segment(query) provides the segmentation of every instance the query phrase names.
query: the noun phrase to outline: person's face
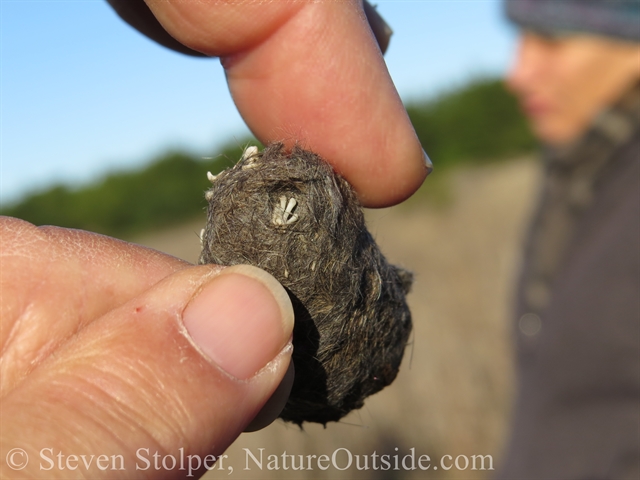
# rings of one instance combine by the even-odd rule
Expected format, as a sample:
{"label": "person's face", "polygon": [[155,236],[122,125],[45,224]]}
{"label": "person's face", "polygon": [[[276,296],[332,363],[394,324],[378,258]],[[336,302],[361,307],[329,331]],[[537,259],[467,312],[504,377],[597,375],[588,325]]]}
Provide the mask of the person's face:
{"label": "person's face", "polygon": [[551,145],[565,145],[578,138],[586,129],[599,112],[616,101],[624,92],[640,79],[640,44],[618,42],[595,36],[580,36],[548,37],[530,32],[522,32],[516,57],[507,79],[508,87],[517,95],[537,137],[544,143]]}

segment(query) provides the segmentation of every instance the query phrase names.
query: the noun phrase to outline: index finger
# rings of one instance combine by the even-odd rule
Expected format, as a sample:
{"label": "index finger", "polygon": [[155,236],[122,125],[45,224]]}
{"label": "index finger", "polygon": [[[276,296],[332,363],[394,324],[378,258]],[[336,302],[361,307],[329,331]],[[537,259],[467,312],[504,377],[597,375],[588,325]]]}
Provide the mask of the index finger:
{"label": "index finger", "polygon": [[429,170],[426,157],[387,70],[380,51],[365,18],[361,0],[306,2],[173,2],[146,0],[149,6],[164,28],[178,41],[190,48],[208,55],[221,57],[232,95],[241,114],[255,135],[264,143],[283,141],[290,146],[299,143],[323,156],[354,186],[363,205],[371,207],[389,206],[405,200],[421,185]]}
{"label": "index finger", "polygon": [[52,227],[36,227],[24,221],[7,217],[0,217],[0,290],[2,294],[0,305],[0,350],[2,354],[0,365],[0,397],[4,396],[64,342],[95,319],[133,298],[167,276],[190,265],[186,262],[150,249],[89,232]]}

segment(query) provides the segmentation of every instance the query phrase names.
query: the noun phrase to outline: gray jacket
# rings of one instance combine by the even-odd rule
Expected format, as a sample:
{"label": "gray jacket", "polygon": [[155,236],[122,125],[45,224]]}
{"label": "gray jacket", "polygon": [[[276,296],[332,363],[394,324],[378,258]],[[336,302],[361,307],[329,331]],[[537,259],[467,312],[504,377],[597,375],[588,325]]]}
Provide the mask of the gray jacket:
{"label": "gray jacket", "polygon": [[599,117],[584,139],[567,152],[556,152],[549,156],[544,193],[527,242],[518,298],[516,332],[519,381],[511,435],[499,479],[509,480],[532,479],[640,479],[640,84],[630,92],[613,108]]}

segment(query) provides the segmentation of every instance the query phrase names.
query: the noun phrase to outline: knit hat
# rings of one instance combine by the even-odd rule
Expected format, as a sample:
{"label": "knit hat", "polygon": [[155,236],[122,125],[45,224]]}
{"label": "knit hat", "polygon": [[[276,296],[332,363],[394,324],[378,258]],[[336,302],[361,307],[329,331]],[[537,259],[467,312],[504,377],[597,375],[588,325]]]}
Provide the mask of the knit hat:
{"label": "knit hat", "polygon": [[505,0],[507,16],[519,26],[551,34],[574,33],[584,33],[601,35],[629,41],[640,41],[640,0]]}

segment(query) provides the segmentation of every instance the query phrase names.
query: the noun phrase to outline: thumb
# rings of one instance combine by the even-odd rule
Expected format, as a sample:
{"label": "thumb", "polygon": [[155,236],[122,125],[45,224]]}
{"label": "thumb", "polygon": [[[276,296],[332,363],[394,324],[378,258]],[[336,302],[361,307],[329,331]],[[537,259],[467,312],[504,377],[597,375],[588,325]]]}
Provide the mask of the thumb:
{"label": "thumb", "polygon": [[[245,265],[230,267],[203,266],[184,269],[166,278],[144,293],[98,319],[79,332],[2,400],[2,478],[30,477],[146,478],[156,475],[163,478],[181,478],[201,474],[227,447],[249,424],[280,384],[290,363],[292,348],[293,311],[286,291],[272,276],[257,268]],[[17,458],[9,454],[19,448],[29,460],[23,471],[15,471]]]}

